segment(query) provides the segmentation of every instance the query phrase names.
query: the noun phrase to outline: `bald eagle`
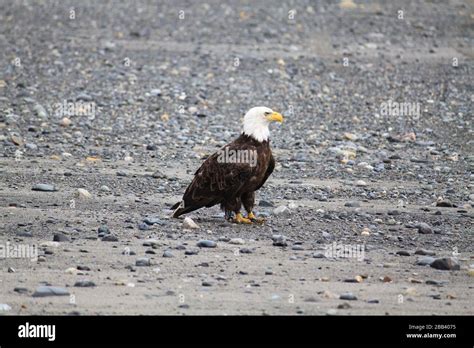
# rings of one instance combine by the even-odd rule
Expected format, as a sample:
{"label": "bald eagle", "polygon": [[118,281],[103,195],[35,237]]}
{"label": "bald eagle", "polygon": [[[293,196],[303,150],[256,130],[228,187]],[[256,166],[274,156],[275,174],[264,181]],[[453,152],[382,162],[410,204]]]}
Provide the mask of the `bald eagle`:
{"label": "bald eagle", "polygon": [[[263,222],[263,219],[257,218],[253,212],[255,200],[255,191],[261,188],[273,171],[275,166],[275,161],[271,152],[269,136],[269,126],[271,122],[283,122],[283,115],[266,107],[254,107],[245,114],[243,122],[243,131],[239,137],[206,159],[199,169],[195,172],[193,180],[184,193],[182,201],[177,203],[172,207],[174,211],[173,216],[175,218],[203,207],[211,207],[219,203],[226,219],[238,223],[250,224],[254,222]],[[242,204],[247,212],[247,218],[240,213]]]}

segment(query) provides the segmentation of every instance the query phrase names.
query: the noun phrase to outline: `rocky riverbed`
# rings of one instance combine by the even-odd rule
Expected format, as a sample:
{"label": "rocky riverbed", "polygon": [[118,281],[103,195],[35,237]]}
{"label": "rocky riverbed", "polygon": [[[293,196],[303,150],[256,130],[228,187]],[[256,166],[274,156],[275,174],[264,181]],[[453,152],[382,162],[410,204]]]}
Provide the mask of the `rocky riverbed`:
{"label": "rocky riverbed", "polygon": [[[399,314],[473,314],[474,239],[473,64],[473,5],[462,1],[344,2],[295,1],[270,5],[266,2],[203,2],[35,1],[0,1],[0,314],[288,314],[292,315]],[[239,134],[242,116],[250,106],[266,105],[286,116],[284,124],[272,128],[272,145],[277,164],[275,172],[257,195],[257,213],[266,218],[265,225],[237,225],[226,222],[218,207],[190,213],[191,221],[170,218],[169,207],[179,200],[197,167],[206,157]]]}

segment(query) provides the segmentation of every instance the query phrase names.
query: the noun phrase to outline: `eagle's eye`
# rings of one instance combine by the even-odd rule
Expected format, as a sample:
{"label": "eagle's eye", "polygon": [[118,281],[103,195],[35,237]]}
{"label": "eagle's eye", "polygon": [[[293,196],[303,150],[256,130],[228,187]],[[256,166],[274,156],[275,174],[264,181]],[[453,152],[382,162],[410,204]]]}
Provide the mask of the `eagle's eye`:
{"label": "eagle's eye", "polygon": [[265,112],[264,115],[267,116],[271,114],[271,112]]}

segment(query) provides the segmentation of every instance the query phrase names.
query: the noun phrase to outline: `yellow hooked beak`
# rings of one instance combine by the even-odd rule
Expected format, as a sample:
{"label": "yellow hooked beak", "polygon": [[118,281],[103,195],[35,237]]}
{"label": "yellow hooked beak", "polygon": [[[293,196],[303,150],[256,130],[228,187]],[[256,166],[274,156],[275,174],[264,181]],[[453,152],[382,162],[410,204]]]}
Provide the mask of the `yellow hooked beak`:
{"label": "yellow hooked beak", "polygon": [[283,117],[280,113],[276,112],[272,112],[270,115],[266,116],[266,119],[269,121],[275,121],[281,123],[283,122]]}

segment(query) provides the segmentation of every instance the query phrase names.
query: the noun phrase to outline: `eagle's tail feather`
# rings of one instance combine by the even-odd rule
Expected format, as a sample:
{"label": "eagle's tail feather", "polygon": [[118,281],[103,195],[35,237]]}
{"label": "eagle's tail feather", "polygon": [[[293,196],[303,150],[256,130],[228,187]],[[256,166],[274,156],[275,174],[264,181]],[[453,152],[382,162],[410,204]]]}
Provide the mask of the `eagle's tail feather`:
{"label": "eagle's tail feather", "polygon": [[181,203],[182,202],[177,202],[177,203],[173,205],[170,209],[171,210],[176,210],[179,206]]}
{"label": "eagle's tail feather", "polygon": [[174,210],[172,217],[174,218],[178,218],[179,216],[196,210],[202,207],[200,206],[189,206],[185,207],[184,205],[184,201],[181,201],[172,206],[172,208],[170,209]]}

